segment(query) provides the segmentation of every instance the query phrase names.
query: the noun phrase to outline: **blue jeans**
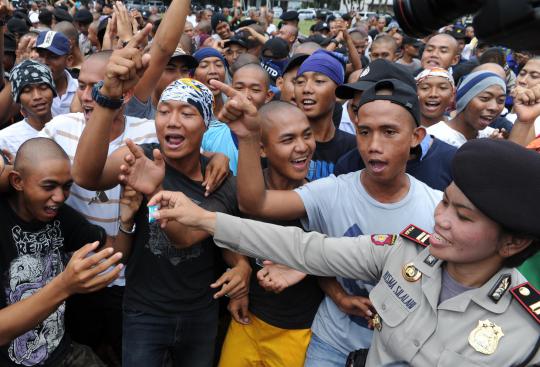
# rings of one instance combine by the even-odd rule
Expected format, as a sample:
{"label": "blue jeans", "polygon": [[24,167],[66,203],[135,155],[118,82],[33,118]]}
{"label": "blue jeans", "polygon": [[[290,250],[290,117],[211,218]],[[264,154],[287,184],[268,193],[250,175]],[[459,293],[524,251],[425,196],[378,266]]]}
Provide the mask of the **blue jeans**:
{"label": "blue jeans", "polygon": [[328,344],[322,340],[313,333],[307,351],[304,367],[344,367],[346,363],[348,355],[346,355]]}
{"label": "blue jeans", "polygon": [[218,309],[213,305],[205,310],[172,316],[160,316],[127,309],[123,313],[123,344],[122,349],[123,367],[163,367],[166,358],[172,360],[173,367],[211,367],[213,362],[215,341],[217,332],[218,318]]}

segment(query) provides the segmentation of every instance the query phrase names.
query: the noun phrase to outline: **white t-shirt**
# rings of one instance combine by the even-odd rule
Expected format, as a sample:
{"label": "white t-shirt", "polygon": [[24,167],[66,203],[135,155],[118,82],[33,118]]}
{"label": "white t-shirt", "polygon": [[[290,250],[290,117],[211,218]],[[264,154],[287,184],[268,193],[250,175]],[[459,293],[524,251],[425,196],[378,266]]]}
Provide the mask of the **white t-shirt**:
{"label": "white t-shirt", "polygon": [[348,111],[348,104],[351,100],[347,100],[343,105],[343,111],[341,121],[338,129],[356,136],[356,131],[355,127],[350,118]]}
{"label": "white t-shirt", "polygon": [[[119,223],[119,211],[120,185],[104,192],[109,200],[103,203],[97,201],[97,193],[83,188],[75,184],[71,187],[71,195],[66,202],[93,223],[101,226],[106,230],[107,234],[113,236],[117,234]],[[51,138],[57,142],[66,152],[73,163],[79,139],[86,125],[83,113],[71,113],[58,116],[45,125],[44,129],[38,135]],[[157,139],[155,131],[155,125],[153,120],[144,120],[127,116],[125,132],[109,144],[108,156],[125,144],[125,140],[129,138],[138,144],[149,143],[156,143]]]}
{"label": "white t-shirt", "polygon": [[[535,131],[535,136],[539,136],[540,134],[540,116],[538,117],[537,117],[534,123]],[[505,118],[512,122],[514,124],[517,119],[517,114],[513,113],[508,113],[510,114],[505,115]]]}
{"label": "white t-shirt", "polygon": [[20,121],[5,128],[0,131],[0,149],[6,149],[14,156],[15,156],[20,146],[26,141],[30,139],[38,136],[39,131],[35,129],[28,123],[26,119]]}
{"label": "white t-shirt", "polygon": [[[120,185],[103,192],[108,200],[102,203],[96,198],[104,196],[98,192],[86,190],[74,183],[71,188],[70,195],[66,203],[76,210],[90,222],[100,226],[105,229],[107,234],[111,236],[117,235],[119,226],[119,205],[121,190]],[[83,113],[72,113],[58,116],[45,125],[39,136],[51,138],[59,144],[66,152],[72,163],[74,158],[79,140],[85,126],[85,121]],[[123,133],[109,144],[108,156],[125,144],[125,140],[129,138],[137,144],[157,143],[154,121],[130,117],[126,117],[126,125]],[[125,286],[124,269],[120,277],[109,285]]]}
{"label": "white t-shirt", "polygon": [[277,31],[277,28],[275,24],[272,23],[267,27],[266,32],[268,35],[272,35],[273,33]]}
{"label": "white t-shirt", "polygon": [[[467,142],[466,137],[458,131],[452,128],[444,121],[440,121],[440,122],[427,128],[427,133],[449,144],[458,148],[462,145]],[[486,138],[490,136],[496,130],[488,126],[484,129],[478,132],[477,138]]]}

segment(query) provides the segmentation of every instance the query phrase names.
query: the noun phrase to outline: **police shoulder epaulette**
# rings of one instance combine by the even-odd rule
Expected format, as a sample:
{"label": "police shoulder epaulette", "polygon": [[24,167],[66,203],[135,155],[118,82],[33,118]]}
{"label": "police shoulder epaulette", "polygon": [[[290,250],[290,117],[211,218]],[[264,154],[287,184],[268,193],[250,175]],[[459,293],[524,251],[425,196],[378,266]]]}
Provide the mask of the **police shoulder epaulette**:
{"label": "police shoulder epaulette", "polygon": [[530,313],[533,318],[540,324],[540,292],[533,287],[529,282],[525,282],[515,287],[510,290],[511,293],[518,302],[524,307],[526,311]]}
{"label": "police shoulder epaulette", "polygon": [[404,229],[399,235],[410,240],[424,247],[430,246],[429,237],[430,239],[430,233],[425,231],[420,228],[416,226],[411,224]]}

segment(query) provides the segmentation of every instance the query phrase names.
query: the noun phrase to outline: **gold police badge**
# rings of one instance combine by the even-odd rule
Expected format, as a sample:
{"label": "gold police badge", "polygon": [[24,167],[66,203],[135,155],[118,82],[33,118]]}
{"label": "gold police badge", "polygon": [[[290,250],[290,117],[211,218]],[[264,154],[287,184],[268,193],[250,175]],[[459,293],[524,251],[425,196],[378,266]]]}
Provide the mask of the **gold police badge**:
{"label": "gold police badge", "polygon": [[468,339],[470,345],[477,351],[484,354],[488,355],[492,354],[496,351],[500,338],[504,335],[501,328],[494,323],[486,319],[478,321],[478,326],[470,332]]}
{"label": "gold police badge", "polygon": [[414,282],[420,279],[422,275],[422,273],[415,267],[413,263],[409,263],[405,265],[404,266],[402,270],[402,274],[405,280],[409,282]]}

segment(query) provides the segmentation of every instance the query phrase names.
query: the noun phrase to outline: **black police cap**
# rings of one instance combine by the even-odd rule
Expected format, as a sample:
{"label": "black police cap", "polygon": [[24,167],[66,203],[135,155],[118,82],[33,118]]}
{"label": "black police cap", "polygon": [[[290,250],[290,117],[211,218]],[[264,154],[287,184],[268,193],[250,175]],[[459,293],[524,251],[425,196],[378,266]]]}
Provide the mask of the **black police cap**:
{"label": "black police cap", "polygon": [[[395,79],[385,79],[375,83],[369,88],[363,92],[359,102],[359,107],[370,102],[378,100],[386,100],[399,105],[407,110],[413,117],[417,126],[420,126],[421,122],[420,106],[416,90],[402,81]],[[381,90],[389,90],[390,94],[385,93],[383,94],[380,93]]]}
{"label": "black police cap", "polygon": [[484,214],[506,229],[517,233],[540,236],[540,227],[538,219],[538,208],[540,208],[540,154],[509,141],[489,139],[472,139],[461,147],[454,156],[452,163],[452,173],[454,182],[470,201]]}

